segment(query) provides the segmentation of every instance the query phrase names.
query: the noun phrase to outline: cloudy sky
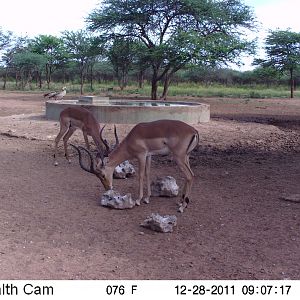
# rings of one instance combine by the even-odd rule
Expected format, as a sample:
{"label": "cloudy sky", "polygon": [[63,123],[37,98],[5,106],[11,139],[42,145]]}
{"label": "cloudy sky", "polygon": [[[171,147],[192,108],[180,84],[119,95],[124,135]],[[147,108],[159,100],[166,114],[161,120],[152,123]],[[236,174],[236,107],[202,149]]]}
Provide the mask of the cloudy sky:
{"label": "cloudy sky", "polygon": [[[98,6],[101,0],[83,0],[79,1],[69,0],[0,0],[0,26],[4,30],[9,30],[18,36],[25,36],[34,37],[40,34],[54,35],[58,36],[63,30],[72,30],[76,31],[85,27],[85,19],[92,10]],[[261,23],[261,27],[257,35],[262,42],[269,29],[285,29],[289,28],[294,31],[300,32],[299,9],[300,5],[299,0],[244,0],[245,3],[253,8],[259,22]]]}

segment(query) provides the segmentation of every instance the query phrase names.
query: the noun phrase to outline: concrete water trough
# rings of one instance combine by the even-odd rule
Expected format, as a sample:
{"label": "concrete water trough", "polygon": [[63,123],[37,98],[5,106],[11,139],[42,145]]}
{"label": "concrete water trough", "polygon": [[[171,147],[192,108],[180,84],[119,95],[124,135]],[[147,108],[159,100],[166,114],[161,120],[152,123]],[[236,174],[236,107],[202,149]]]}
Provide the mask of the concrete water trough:
{"label": "concrete water trough", "polygon": [[140,100],[111,100],[107,97],[84,96],[77,100],[59,100],[61,101],[50,100],[46,102],[46,118],[53,120],[58,120],[61,111],[67,107],[75,106],[76,107],[81,106],[86,108],[93,112],[98,121],[102,123],[131,124],[136,124],[142,122],[148,122],[163,119],[181,120],[182,121],[191,124],[196,124],[204,122],[209,122],[210,118],[210,106],[206,104],[202,104],[193,102],[179,102]]}

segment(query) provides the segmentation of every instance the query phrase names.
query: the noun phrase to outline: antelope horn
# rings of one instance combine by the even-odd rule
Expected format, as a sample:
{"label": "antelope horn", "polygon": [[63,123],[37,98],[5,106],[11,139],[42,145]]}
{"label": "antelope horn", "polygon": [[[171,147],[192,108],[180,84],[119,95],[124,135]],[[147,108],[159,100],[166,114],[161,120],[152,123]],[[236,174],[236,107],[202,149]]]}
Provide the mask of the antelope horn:
{"label": "antelope horn", "polygon": [[106,125],[106,124],[101,128],[100,133],[100,138],[103,144],[105,145],[106,151],[108,153],[110,152],[110,148],[108,144],[107,140],[103,139],[102,133]]}
{"label": "antelope horn", "polygon": [[119,144],[119,138],[118,138],[116,125],[114,125],[114,133],[116,141],[115,147],[116,146],[120,145]]}
{"label": "antelope horn", "polygon": [[[80,146],[78,147],[72,144],[70,144],[71,146],[77,150],[79,157],[79,163],[82,169],[88,172],[93,174],[97,174],[94,167],[94,159],[91,153],[88,149],[85,148]],[[82,155],[81,150],[83,150],[89,155],[91,163],[90,164],[90,168],[88,168],[83,164],[82,159]],[[102,162],[103,164],[103,161],[101,157]]]}

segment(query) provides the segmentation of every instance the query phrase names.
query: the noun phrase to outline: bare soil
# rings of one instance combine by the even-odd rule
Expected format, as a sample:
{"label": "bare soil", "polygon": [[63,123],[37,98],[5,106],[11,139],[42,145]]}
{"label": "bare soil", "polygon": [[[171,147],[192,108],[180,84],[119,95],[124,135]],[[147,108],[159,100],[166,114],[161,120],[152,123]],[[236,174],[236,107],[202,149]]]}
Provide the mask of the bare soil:
{"label": "bare soil", "polygon": [[[61,144],[59,154],[59,166],[53,167],[53,140],[59,129],[58,122],[46,120],[44,116],[45,102],[41,94],[32,94],[0,92],[0,159],[1,163],[0,192],[0,279],[300,279],[300,204],[297,200],[300,193],[300,100],[278,99],[251,100],[241,99],[199,99],[211,105],[212,121],[206,124],[196,125],[201,137],[199,148],[192,154],[191,163],[195,176],[190,205],[183,214],[177,213],[176,198],[152,198],[151,202],[129,210],[118,210],[108,209],[99,205],[99,199],[104,190],[96,177],[81,170],[75,156],[69,165],[64,158]],[[171,234],[157,233],[140,227],[140,223],[153,212],[163,215],[174,214],[178,217],[178,225]],[[181,187],[184,179],[171,157],[158,157],[153,161],[152,176],[173,175]],[[116,180],[114,184],[117,190],[124,194],[130,192],[137,196],[137,176],[126,180]],[[121,137],[125,136],[132,126],[119,125],[118,130]],[[83,136],[79,133],[71,139],[74,143],[83,144]],[[106,131],[108,140],[112,140],[112,125]],[[289,202],[283,197],[292,197]]]}

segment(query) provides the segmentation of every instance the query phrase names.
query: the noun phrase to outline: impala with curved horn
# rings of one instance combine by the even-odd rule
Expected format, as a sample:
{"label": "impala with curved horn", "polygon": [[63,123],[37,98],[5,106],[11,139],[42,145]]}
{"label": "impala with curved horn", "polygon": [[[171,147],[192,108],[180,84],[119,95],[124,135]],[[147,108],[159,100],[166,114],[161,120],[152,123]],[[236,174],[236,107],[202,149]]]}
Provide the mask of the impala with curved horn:
{"label": "impala with curved horn", "polygon": [[59,120],[60,124],[60,131],[55,139],[54,154],[54,164],[58,165],[57,158],[57,149],[59,141],[63,137],[64,148],[65,154],[66,159],[70,162],[69,155],[67,147],[67,142],[77,129],[81,129],[83,133],[84,138],[87,149],[91,149],[90,148],[87,135],[91,136],[98,150],[102,157],[107,156],[110,150],[108,144],[100,136],[104,128],[104,126],[100,131],[100,126],[98,122],[92,113],[88,110],[82,107],[69,107],[61,111]]}
{"label": "impala with curved horn", "polygon": [[[183,212],[188,205],[191,188],[194,175],[190,167],[189,160],[189,156],[193,149],[198,145],[199,139],[199,135],[197,130],[191,126],[183,122],[175,120],[159,120],[147,123],[140,123],[133,127],[133,128],[120,144],[118,144],[108,157],[108,161],[104,162],[103,158],[99,156],[96,163],[89,150],[82,147],[78,147],[71,144],[79,152],[79,162],[81,167],[86,171],[96,175],[101,181],[106,190],[112,189],[113,178],[113,174],[115,167],[125,160],[137,159],[139,166],[139,196],[136,201],[136,205],[140,205],[142,198],[145,203],[149,203],[149,199],[151,195],[150,178],[150,174],[151,156],[154,155],[172,153],[174,159],[186,178],[181,201],[179,205],[179,211]],[[82,155],[81,151],[87,152],[90,157],[90,167],[85,167],[82,161]],[[146,197],[143,198],[143,180],[146,175],[147,191]]]}

